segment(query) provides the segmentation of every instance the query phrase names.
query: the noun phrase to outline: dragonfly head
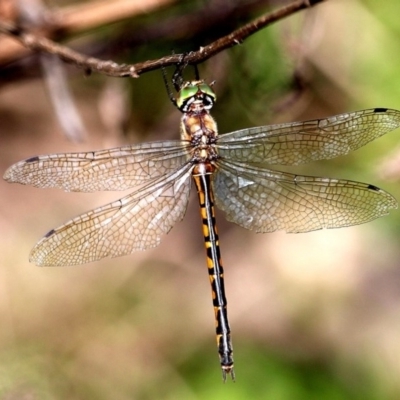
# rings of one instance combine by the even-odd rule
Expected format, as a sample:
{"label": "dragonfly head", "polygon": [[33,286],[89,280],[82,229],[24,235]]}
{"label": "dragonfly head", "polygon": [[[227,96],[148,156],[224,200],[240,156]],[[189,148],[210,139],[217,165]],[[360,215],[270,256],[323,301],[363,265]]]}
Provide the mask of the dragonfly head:
{"label": "dragonfly head", "polygon": [[208,110],[212,108],[216,100],[216,93],[212,90],[211,85],[206,84],[203,80],[198,80],[196,81],[189,81],[184,83],[181,88],[178,94],[176,101],[177,106],[181,112],[185,113],[191,110]]}

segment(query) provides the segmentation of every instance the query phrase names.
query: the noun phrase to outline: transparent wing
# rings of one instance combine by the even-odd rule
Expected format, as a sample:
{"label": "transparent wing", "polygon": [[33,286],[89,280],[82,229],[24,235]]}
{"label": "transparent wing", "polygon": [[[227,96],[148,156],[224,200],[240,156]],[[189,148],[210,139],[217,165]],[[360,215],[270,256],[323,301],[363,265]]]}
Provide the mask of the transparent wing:
{"label": "transparent wing", "polygon": [[358,148],[400,126],[400,111],[383,108],[375,108],[337,115],[329,118],[298,122],[264,126],[236,131],[219,136],[218,143],[218,152],[223,158],[230,159],[234,161],[266,164],[295,165],[309,162],[313,160],[329,159],[345,154]]}
{"label": "transparent wing", "polygon": [[191,179],[191,165],[187,164],[182,168],[166,177],[160,178],[124,198],[88,212],[71,220],[65,224],[49,232],[33,249],[30,255],[30,261],[42,266],[59,266],[81,264],[101,259],[107,257],[114,257],[129,254],[137,250],[142,250],[159,245],[161,235],[166,234],[178,220],[182,219],[186,210],[189,195]]}
{"label": "transparent wing", "polygon": [[391,195],[372,185],[345,180],[301,176],[255,167],[251,167],[237,163],[228,163],[221,161],[214,175],[213,186],[216,205],[225,212],[228,220],[238,224],[243,227],[258,232],[271,232],[277,230],[284,230],[288,232],[305,232],[325,228],[335,228],[360,224],[388,214],[389,210],[397,207],[397,202]]}
{"label": "transparent wing", "polygon": [[13,165],[5,172],[4,177],[6,181],[30,185],[41,188],[61,188],[67,191],[79,191],[88,192],[104,190],[124,190],[174,171],[187,161],[187,152],[188,142],[182,141],[163,141],[161,142],[153,142],[93,152],[56,154],[50,155],[36,156]]}

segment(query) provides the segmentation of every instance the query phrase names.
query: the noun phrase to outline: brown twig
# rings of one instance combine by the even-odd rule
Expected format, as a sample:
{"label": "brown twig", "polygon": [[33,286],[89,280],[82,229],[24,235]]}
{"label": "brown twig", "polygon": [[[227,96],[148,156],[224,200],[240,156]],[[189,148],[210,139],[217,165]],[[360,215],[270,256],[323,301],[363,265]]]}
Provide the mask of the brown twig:
{"label": "brown twig", "polygon": [[[72,5],[60,8],[48,8],[42,15],[42,25],[37,27],[36,34],[40,27],[40,36],[55,40],[62,39],[103,26],[127,20],[137,15],[152,12],[173,2],[173,0],[115,0],[111,2],[107,0],[91,0],[82,4],[76,3]],[[26,55],[28,51],[28,49],[16,41],[8,37],[0,37],[0,64],[6,64]],[[0,0],[0,20],[3,18],[10,22],[19,18],[18,5],[21,3],[13,1],[12,5],[12,12],[5,13],[1,8],[2,0]]]}
{"label": "brown twig", "polygon": [[[107,61],[83,55],[69,48],[43,37],[39,37],[36,35],[17,28],[15,25],[0,21],[0,32],[10,35],[18,39],[23,45],[31,50],[55,54],[65,61],[73,64],[89,72],[94,71],[116,77],[138,77],[139,75],[149,71],[176,64],[182,61],[183,54],[175,54],[163,57],[159,59],[133,64],[118,64],[112,61]],[[241,43],[247,38],[261,29],[298,11],[311,7],[325,0],[296,0],[290,4],[258,18],[229,34],[198,50],[185,55],[185,62],[189,64],[198,64],[208,59],[218,53],[228,48],[232,47]]]}

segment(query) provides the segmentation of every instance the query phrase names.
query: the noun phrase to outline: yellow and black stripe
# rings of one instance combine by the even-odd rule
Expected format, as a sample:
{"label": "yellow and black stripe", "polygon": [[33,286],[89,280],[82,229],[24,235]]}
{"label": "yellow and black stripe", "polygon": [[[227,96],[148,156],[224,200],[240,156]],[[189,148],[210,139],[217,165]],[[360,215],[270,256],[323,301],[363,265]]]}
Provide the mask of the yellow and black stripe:
{"label": "yellow and black stripe", "polygon": [[211,286],[216,326],[216,336],[219,356],[224,382],[226,379],[228,373],[234,381],[235,377],[233,367],[233,353],[230,335],[230,330],[227,313],[227,303],[225,295],[223,267],[222,266],[219,243],[215,219],[214,202],[211,187],[211,177],[210,173],[204,173],[202,174],[194,174],[193,177],[197,190],[199,199],[201,217],[207,257],[207,264]]}

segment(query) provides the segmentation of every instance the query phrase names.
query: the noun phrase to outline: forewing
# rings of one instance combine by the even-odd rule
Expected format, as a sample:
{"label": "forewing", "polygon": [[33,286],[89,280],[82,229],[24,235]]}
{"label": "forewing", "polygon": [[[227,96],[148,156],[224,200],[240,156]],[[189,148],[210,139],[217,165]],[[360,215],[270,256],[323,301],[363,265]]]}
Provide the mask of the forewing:
{"label": "forewing", "polygon": [[42,240],[38,242],[31,252],[30,261],[42,266],[60,266],[81,264],[101,259],[107,257],[115,257],[129,254],[137,250],[144,250],[158,245],[162,235],[167,233],[177,221],[182,219],[186,210],[190,188],[192,167],[188,164],[175,173],[157,180],[137,191],[119,200],[76,217],[60,227],[50,231]]}
{"label": "forewing", "polygon": [[337,115],[329,118],[298,122],[264,126],[241,130],[218,136],[218,152],[221,157],[234,161],[264,164],[296,165],[309,162],[313,160],[329,159],[346,154],[395,129],[400,127],[400,111],[383,108],[375,108]]}
{"label": "forewing", "polygon": [[225,212],[228,220],[238,224],[243,227],[258,232],[270,232],[283,229],[287,232],[305,232],[325,228],[337,228],[364,223],[387,214],[390,209],[397,208],[397,202],[391,195],[372,185],[345,180],[300,176],[255,167],[251,168],[242,164],[225,163],[221,160],[214,175],[213,185],[216,205]]}
{"label": "forewing", "polygon": [[183,141],[164,141],[160,142],[153,142],[93,152],[56,154],[37,156],[19,162],[13,165],[5,172],[4,177],[7,181],[30,185],[41,188],[61,188],[67,191],[79,191],[88,192],[104,190],[125,190],[174,171],[186,162],[188,143]]}

